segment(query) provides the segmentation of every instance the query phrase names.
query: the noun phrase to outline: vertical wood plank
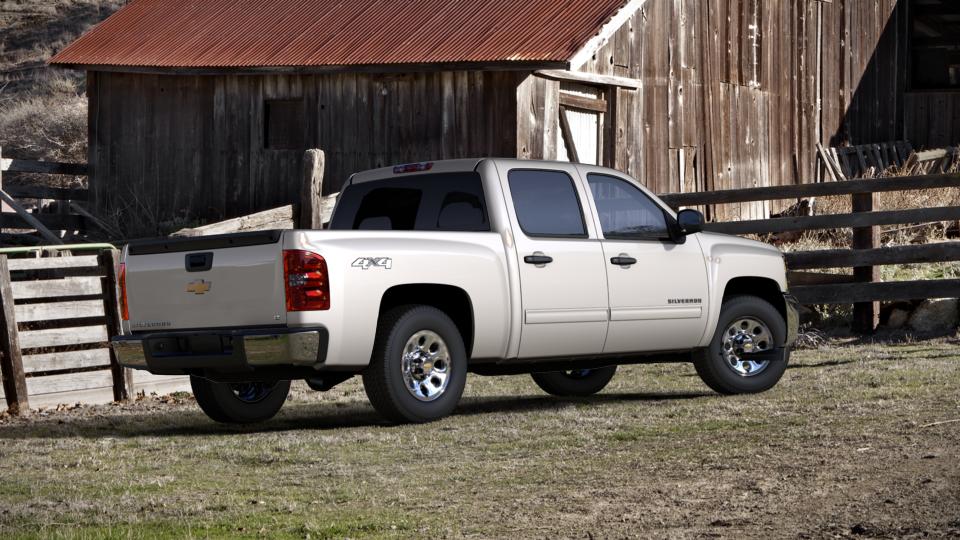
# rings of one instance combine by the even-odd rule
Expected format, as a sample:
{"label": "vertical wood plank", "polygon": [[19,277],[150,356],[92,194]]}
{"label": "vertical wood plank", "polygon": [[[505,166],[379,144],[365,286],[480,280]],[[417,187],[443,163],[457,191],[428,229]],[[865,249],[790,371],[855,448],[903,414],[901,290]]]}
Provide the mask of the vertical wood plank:
{"label": "vertical wood plank", "polygon": [[321,203],[325,160],[324,151],[317,149],[310,149],[305,152],[303,161],[304,165],[303,177],[300,194],[299,213],[299,227],[303,229],[320,230],[322,226]]}
{"label": "vertical wood plank", "polygon": [[[104,308],[108,337],[112,338],[122,333],[118,286],[119,264],[119,253],[115,250],[108,250],[99,255],[100,264],[103,271],[102,285]],[[129,392],[131,385],[129,372],[121,367],[112,347],[109,347],[110,361],[110,366],[113,382],[114,401],[123,401],[129,399]]]}
{"label": "vertical wood plank", "polygon": [[[854,303],[853,320],[853,331],[860,333],[873,333],[879,325],[879,302]],[[857,250],[878,248],[880,241],[880,232],[879,227],[853,228],[852,249]],[[851,195],[853,212],[868,212],[873,211],[878,199],[876,194],[867,193]],[[865,267],[854,267],[854,276],[857,281],[871,283],[880,281],[880,274],[879,267],[869,266]]]}
{"label": "vertical wood plank", "polygon": [[10,414],[20,414],[29,411],[28,396],[14,308],[14,299],[10,283],[10,277],[6,255],[0,255],[0,316],[0,371],[2,375],[3,388]]}

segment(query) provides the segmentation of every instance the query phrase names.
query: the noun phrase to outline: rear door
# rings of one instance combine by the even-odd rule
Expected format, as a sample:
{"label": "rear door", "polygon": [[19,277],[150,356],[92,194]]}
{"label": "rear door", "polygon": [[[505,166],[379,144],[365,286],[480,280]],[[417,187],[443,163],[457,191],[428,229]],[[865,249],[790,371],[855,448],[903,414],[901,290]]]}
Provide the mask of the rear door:
{"label": "rear door", "polygon": [[556,169],[519,167],[502,162],[498,167],[508,204],[519,262],[522,310],[523,316],[519,353],[519,358],[534,358],[596,354],[602,352],[607,326],[607,287],[602,248],[595,235],[585,197],[574,166],[559,165]]}
{"label": "rear door", "polygon": [[632,182],[612,174],[584,171],[598,217],[597,224],[603,236],[602,245],[609,287],[610,322],[604,349],[604,353],[618,353],[688,349],[699,342],[706,325],[708,294],[707,264],[696,236],[687,237],[682,244],[671,240],[667,228],[668,216],[657,203]]}

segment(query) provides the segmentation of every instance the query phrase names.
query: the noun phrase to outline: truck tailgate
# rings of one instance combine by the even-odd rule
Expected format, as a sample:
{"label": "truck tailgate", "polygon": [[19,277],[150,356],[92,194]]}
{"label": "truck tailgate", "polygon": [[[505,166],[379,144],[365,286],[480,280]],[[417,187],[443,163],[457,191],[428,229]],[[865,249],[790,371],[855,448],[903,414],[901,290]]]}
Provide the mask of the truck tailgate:
{"label": "truck tailgate", "polygon": [[129,329],[134,332],[227,327],[239,328],[286,324],[286,318],[282,260],[281,230],[263,232],[180,239],[168,239],[131,244],[125,258],[125,279],[129,310]]}

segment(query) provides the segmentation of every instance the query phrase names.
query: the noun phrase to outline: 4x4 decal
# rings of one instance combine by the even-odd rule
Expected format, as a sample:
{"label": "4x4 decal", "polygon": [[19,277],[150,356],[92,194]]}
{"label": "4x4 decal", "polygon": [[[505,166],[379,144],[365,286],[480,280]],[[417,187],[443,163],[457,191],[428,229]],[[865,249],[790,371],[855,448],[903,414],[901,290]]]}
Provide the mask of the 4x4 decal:
{"label": "4x4 decal", "polygon": [[387,270],[392,269],[392,258],[386,257],[359,257],[351,265],[352,267],[361,268],[366,270],[372,267],[377,267],[387,269]]}

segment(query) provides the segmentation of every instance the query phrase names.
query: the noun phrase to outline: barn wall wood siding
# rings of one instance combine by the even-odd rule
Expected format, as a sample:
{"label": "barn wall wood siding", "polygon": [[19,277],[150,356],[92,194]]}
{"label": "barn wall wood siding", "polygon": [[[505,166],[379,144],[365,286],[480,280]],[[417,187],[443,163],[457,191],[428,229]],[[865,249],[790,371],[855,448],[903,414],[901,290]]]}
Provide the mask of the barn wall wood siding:
{"label": "barn wall wood siding", "polygon": [[[818,180],[815,144],[870,143],[907,137],[918,147],[960,143],[960,93],[905,93],[906,23],[905,2],[893,0],[707,0],[651,0],[582,68],[583,72],[640,79],[641,89],[608,89],[617,95],[611,113],[616,116],[614,166],[635,176],[656,192],[666,193],[794,184]],[[551,108],[559,88],[556,83],[533,76],[521,86],[517,153],[523,157],[553,157],[555,149],[550,146],[557,116]],[[770,202],[730,204],[717,208],[720,220],[761,218],[771,211]],[[771,209],[778,210],[787,203],[776,202]]]}
{"label": "barn wall wood siding", "polygon": [[[907,16],[905,0],[649,0],[580,71],[639,80],[640,88],[609,88],[606,98],[611,108],[604,139],[615,142],[607,162],[631,174],[657,192],[700,191],[817,182],[816,143],[832,146],[909,139],[917,149],[960,143],[960,92],[907,92]],[[289,204],[297,200],[303,151],[264,149],[263,100],[303,98],[305,147],[324,149],[327,159],[324,190],[336,192],[351,172],[396,163],[447,158],[494,156],[557,159],[560,81],[524,72],[444,71],[416,74],[160,75],[97,72],[89,74],[91,184],[96,205],[103,214],[124,213],[124,223],[144,222],[149,232],[180,229],[199,216],[210,222]],[[788,205],[790,201],[734,203],[716,208],[713,217],[720,220],[761,218]]]}
{"label": "barn wall wood siding", "polygon": [[119,212],[134,234],[154,234],[182,228],[200,216],[210,222],[297,202],[301,185],[303,150],[265,149],[264,101],[269,100],[303,99],[306,113],[302,127],[306,147],[324,149],[327,161],[324,182],[324,192],[336,192],[352,172],[396,163],[462,157],[516,155],[516,88],[521,76],[511,72],[469,72],[462,71],[414,74],[216,75],[165,75],[104,72],[88,72],[91,183],[94,206],[104,215]]}

